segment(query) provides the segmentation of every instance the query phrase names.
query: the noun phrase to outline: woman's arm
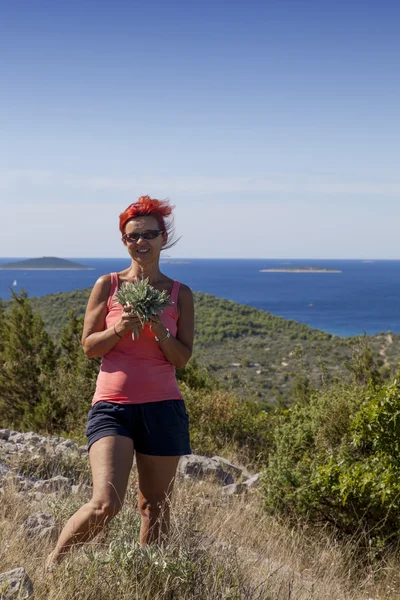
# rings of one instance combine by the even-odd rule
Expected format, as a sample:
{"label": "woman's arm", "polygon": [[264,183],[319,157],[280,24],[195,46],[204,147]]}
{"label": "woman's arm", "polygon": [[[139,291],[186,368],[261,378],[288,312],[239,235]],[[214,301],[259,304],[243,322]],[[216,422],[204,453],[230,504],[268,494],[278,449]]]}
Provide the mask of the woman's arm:
{"label": "woman's arm", "polygon": [[[167,360],[177,368],[183,368],[189,360],[192,354],[194,335],[194,308],[193,295],[191,289],[187,286],[181,283],[179,291],[178,303],[180,314],[177,325],[178,327],[176,337],[170,336],[166,341],[159,344],[159,345]],[[152,332],[160,339],[166,335],[166,327],[158,320],[154,319],[151,325]]]}
{"label": "woman's arm", "polygon": [[105,325],[105,319],[107,312],[107,304],[111,286],[111,279],[110,275],[106,275],[99,278],[96,282],[91,293],[86,310],[82,338],[82,343],[83,349],[88,358],[93,358],[99,356],[103,356],[109,352],[127,332],[131,330],[140,323],[139,318],[135,315],[123,311],[121,319],[113,326],[108,329],[104,329]]}

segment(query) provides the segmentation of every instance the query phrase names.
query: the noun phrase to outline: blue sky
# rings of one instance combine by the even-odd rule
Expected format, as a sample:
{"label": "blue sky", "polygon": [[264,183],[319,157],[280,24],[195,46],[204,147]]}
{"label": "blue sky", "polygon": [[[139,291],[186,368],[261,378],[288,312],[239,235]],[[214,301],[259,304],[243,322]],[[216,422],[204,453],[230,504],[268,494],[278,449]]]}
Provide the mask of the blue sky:
{"label": "blue sky", "polygon": [[52,255],[74,257],[115,257],[125,255],[118,233],[118,215],[142,193],[169,199],[175,206],[176,233],[183,238],[168,254],[173,257],[217,257],[400,258],[400,176],[398,167],[400,154],[400,40],[400,8],[393,2],[291,0],[232,2],[137,2],[133,0],[86,0],[63,2],[2,0],[0,7],[0,257]]}

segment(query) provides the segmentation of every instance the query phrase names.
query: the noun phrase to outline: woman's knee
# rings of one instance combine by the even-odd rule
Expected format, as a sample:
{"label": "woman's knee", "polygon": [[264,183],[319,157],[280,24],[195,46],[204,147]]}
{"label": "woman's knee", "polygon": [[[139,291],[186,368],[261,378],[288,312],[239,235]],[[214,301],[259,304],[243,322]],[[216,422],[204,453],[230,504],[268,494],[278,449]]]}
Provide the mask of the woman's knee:
{"label": "woman's knee", "polygon": [[140,498],[138,502],[138,509],[140,514],[143,518],[152,519],[157,518],[163,513],[168,512],[168,503],[165,496],[149,500],[144,498]]}
{"label": "woman's knee", "polygon": [[91,510],[95,516],[101,520],[110,520],[117,515],[120,510],[122,509],[123,503],[117,499],[108,498],[104,499],[97,499],[93,498],[89,503]]}

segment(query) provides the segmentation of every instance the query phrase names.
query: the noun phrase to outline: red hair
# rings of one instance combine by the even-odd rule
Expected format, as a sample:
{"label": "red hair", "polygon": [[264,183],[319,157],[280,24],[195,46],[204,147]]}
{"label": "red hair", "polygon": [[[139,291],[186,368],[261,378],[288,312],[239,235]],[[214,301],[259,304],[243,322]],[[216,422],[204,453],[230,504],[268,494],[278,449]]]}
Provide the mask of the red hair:
{"label": "red hair", "polygon": [[[128,221],[136,217],[147,216],[154,216],[156,219],[160,230],[169,233],[173,230],[173,222],[172,211],[176,206],[171,206],[168,200],[162,200],[152,199],[149,195],[139,197],[136,203],[131,204],[119,217],[119,227],[123,236],[125,232],[125,227]],[[164,250],[174,245],[178,240],[164,247]],[[166,218],[171,216],[170,221]]]}

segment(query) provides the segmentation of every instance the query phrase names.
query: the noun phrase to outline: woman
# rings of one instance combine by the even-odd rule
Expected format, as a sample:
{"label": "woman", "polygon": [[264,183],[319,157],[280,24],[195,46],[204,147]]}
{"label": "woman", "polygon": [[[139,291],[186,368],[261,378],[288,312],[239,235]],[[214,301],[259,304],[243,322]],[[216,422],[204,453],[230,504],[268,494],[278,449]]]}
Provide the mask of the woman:
{"label": "woman", "polygon": [[[122,239],[132,260],[130,266],[123,271],[100,277],[95,284],[87,305],[82,338],[83,349],[89,358],[101,356],[102,362],[86,430],[93,481],[93,498],[70,518],[62,531],[54,550],[47,559],[47,567],[56,564],[73,545],[90,541],[122,507],[135,453],[139,484],[138,506],[141,516],[140,543],[142,547],[169,534],[169,504],[172,494],[174,480],[180,456],[190,454],[189,421],[184,401],[176,380],[175,369],[184,367],[192,354],[194,331],[194,316],[193,297],[190,288],[164,275],[159,268],[160,251],[177,243],[167,243],[172,229],[172,208],[167,201],[158,201],[144,195],[120,215],[120,228]],[[138,317],[114,302],[113,297],[122,282],[135,280],[148,277],[150,285],[161,291],[166,289],[174,304],[152,319],[141,332],[138,339],[132,340],[132,330],[140,323]]]}

